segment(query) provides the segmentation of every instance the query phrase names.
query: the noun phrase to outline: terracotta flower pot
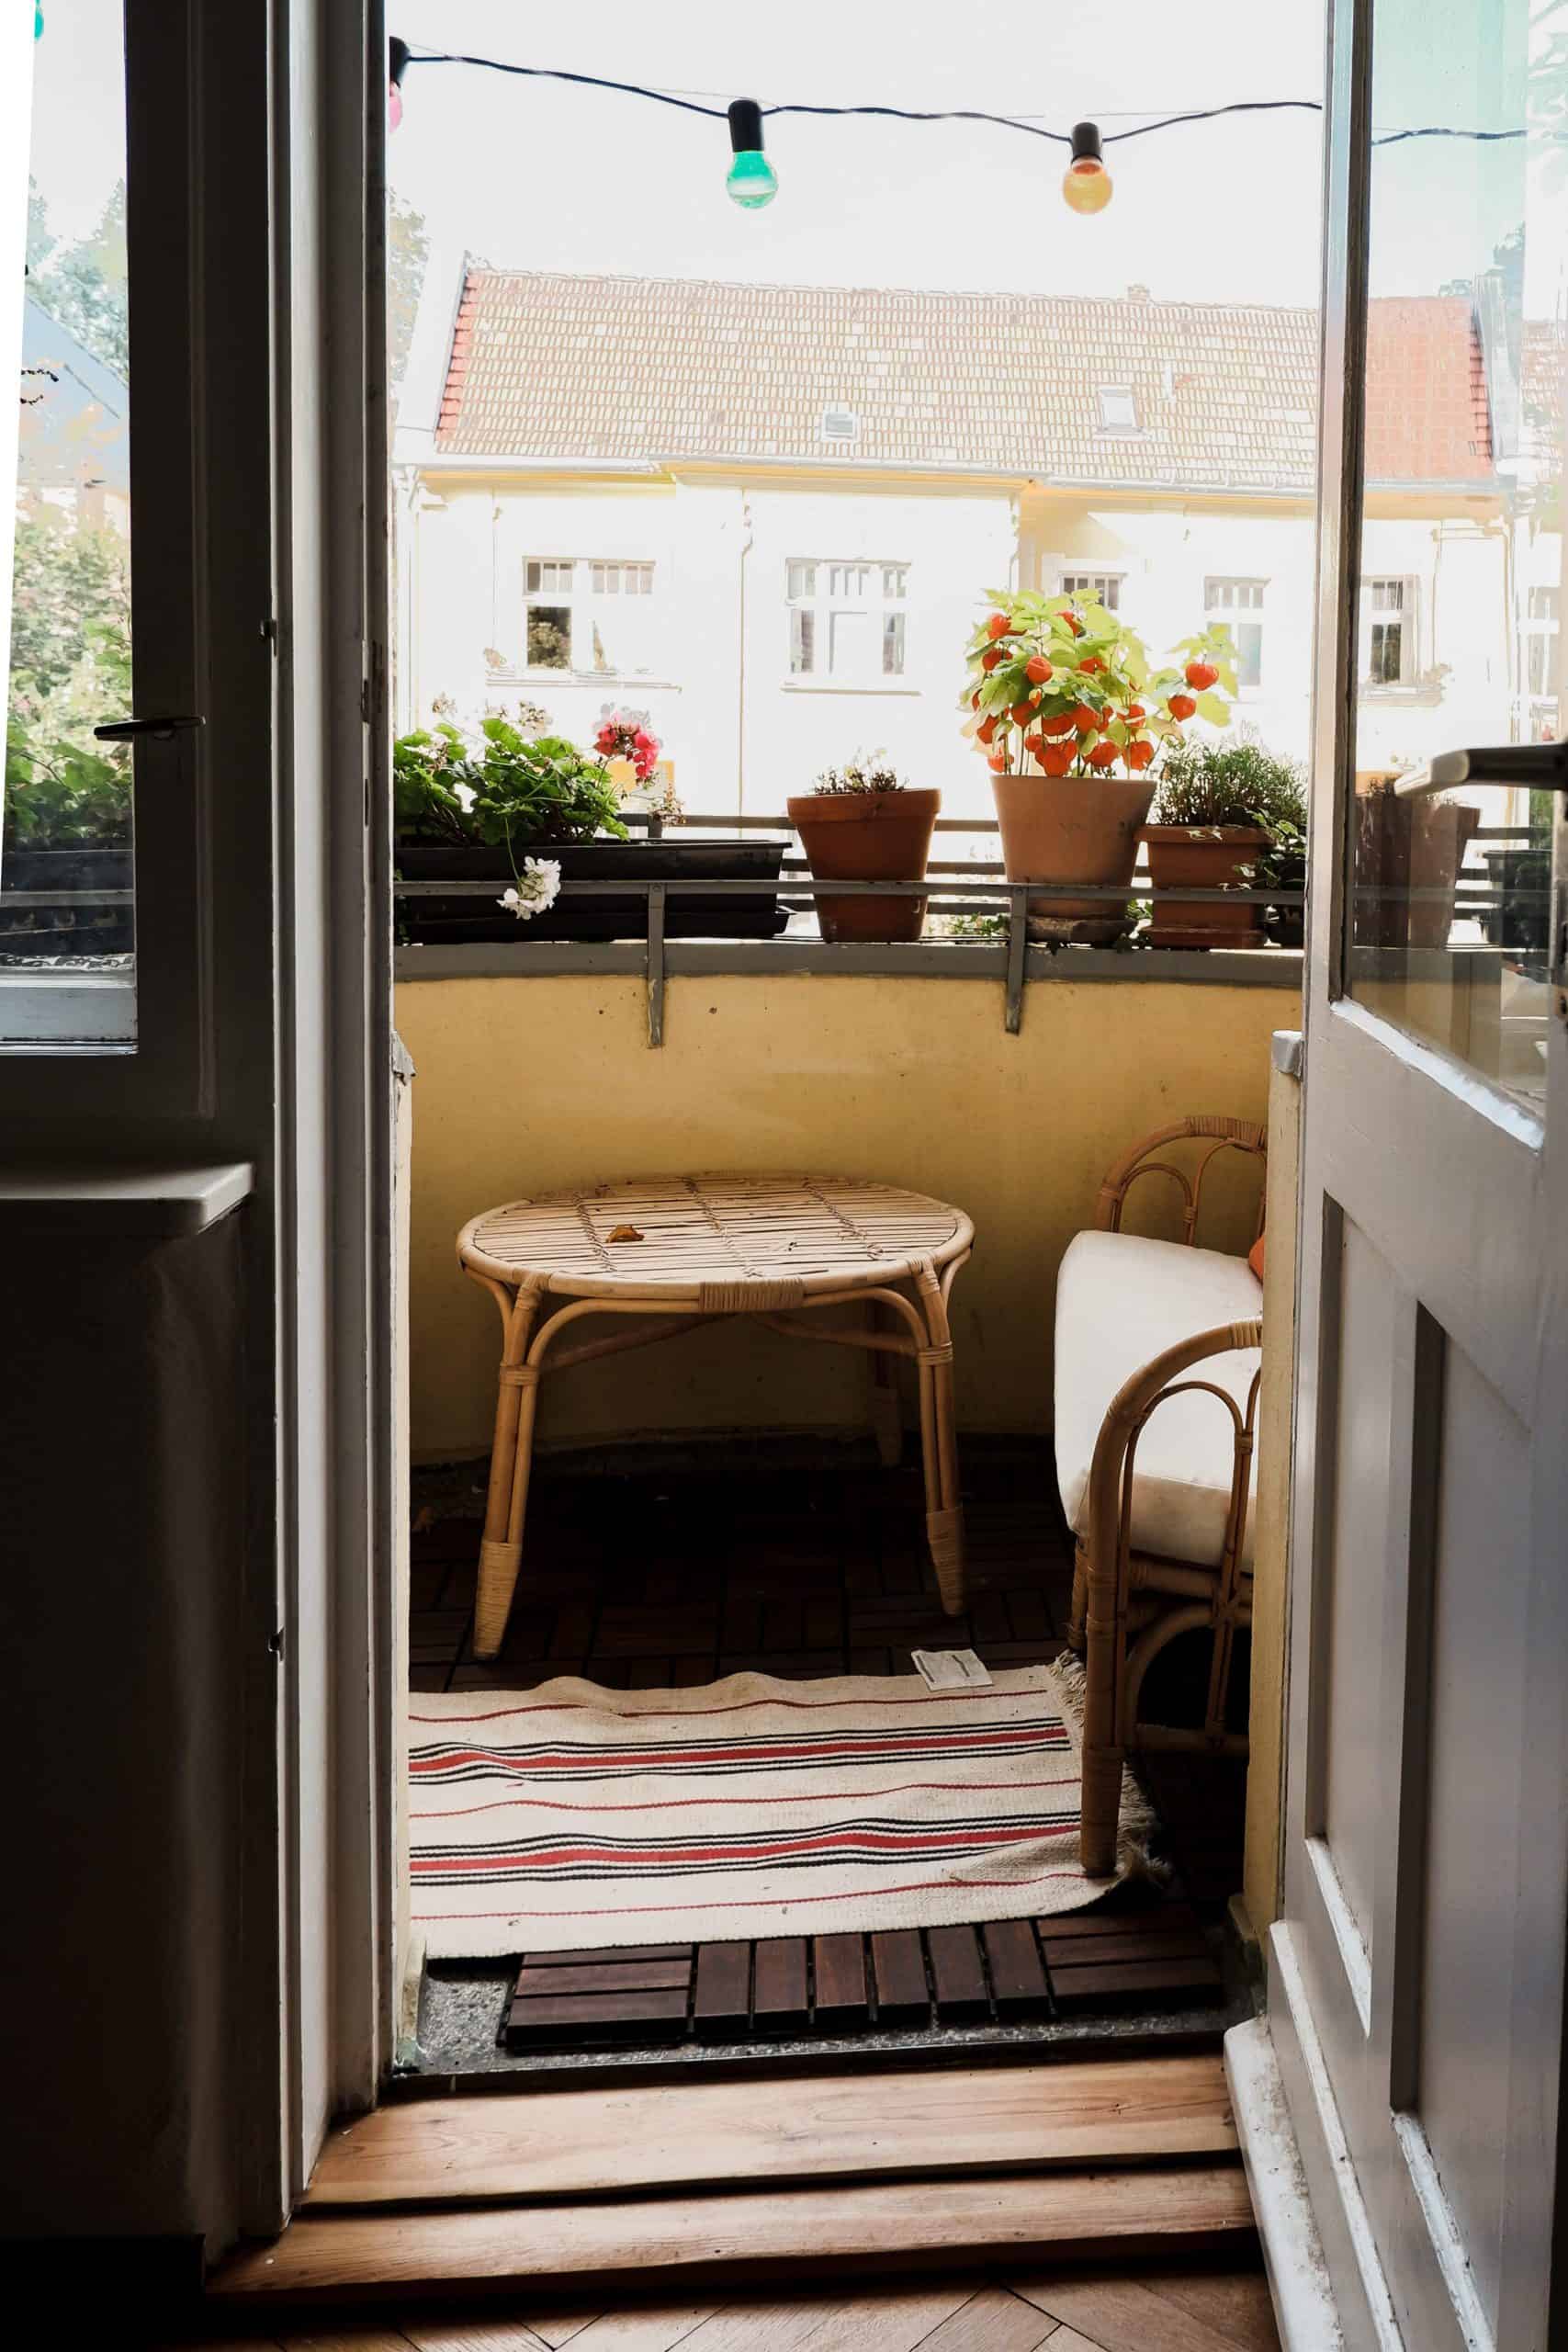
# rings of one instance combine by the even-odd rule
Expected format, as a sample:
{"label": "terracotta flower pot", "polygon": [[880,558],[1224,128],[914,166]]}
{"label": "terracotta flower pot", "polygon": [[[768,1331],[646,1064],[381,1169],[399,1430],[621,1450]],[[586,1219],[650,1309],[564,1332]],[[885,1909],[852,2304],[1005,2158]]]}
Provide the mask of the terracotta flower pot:
{"label": "terracotta flower pot", "polygon": [[[1010,881],[1077,882],[1131,888],[1139,835],[1152,801],[1153,785],[1135,779],[1113,779],[1099,775],[1061,778],[1025,774],[992,776],[1006,875]],[[1063,925],[1094,922],[1118,932],[1124,927],[1123,912],[1114,900],[1052,897],[1030,899],[1030,915],[1042,924]]]}
{"label": "terracotta flower pot", "polygon": [[1353,933],[1356,944],[1387,947],[1443,947],[1450,938],[1457,881],[1468,844],[1479,825],[1481,811],[1475,807],[1417,796],[1402,799],[1391,791],[1377,788],[1357,794]]}
{"label": "terracotta flower pot", "polygon": [[[892,792],[791,796],[787,803],[788,816],[800,836],[814,877],[818,880],[919,880],[924,877],[941,796],[937,790],[905,789]],[[858,896],[818,898],[816,910],[822,937],[829,942],[900,943],[919,939],[928,901],[922,897]]]}
{"label": "terracotta flower pot", "polygon": [[[1269,834],[1258,828],[1237,826],[1199,827],[1153,824],[1141,828],[1139,838],[1147,847],[1151,879],[1156,888],[1248,887],[1243,869],[1252,866],[1269,842]],[[1145,940],[1152,946],[1242,947],[1262,944],[1261,906],[1243,899],[1231,906],[1217,900],[1182,902],[1156,899]]]}

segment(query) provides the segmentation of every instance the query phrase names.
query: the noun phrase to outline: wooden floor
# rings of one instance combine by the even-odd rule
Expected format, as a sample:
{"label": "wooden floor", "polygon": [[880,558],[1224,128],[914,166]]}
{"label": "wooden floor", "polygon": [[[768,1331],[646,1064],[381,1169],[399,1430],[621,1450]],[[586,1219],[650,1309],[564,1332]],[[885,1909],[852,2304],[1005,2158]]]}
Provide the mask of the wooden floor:
{"label": "wooden floor", "polygon": [[1031,2352],[1047,2344],[1056,2352],[1278,2352],[1279,2342],[1264,2277],[1253,2267],[1119,2267],[1100,2270],[942,2277],[914,2283],[870,2284],[797,2292],[572,2306],[529,2304],[514,2313],[396,2312],[377,2322],[332,2324],[240,2338],[203,2335],[199,2345],[281,2346],[284,2352]]}
{"label": "wooden floor", "polygon": [[[863,1449],[754,1445],[738,1459],[613,1453],[596,1468],[541,1463],[531,1497],[528,1555],[502,1657],[490,1665],[472,1658],[471,1617],[483,1464],[418,1478],[410,1671],[415,1690],[527,1689],[557,1674],[581,1674],[607,1687],[690,1686],[745,1669],[792,1679],[908,1671],[910,1647],[971,1645],[994,1668],[1042,1663],[1059,1654],[1071,1595],[1071,1545],[1055,1498],[1049,1448],[1026,1442],[969,1440],[963,1457],[969,1539],[967,1612],[956,1621],[941,1614],[926,1556],[919,1469],[886,1470]],[[1082,1919],[890,1935],[517,1958],[515,1991],[498,1989],[495,2018],[468,2049],[474,1988],[444,2006],[439,1963],[427,1988],[430,2071],[446,2075],[493,2064],[494,2035],[513,2064],[537,2053],[757,2044],[818,2039],[1078,2021],[1092,2014],[1214,2012],[1216,2034],[1225,2020],[1212,1931],[1240,1881],[1245,1768],[1233,1758],[1150,1758],[1175,1884]],[[1201,1713],[1207,1654],[1195,1640],[1187,1664]]]}

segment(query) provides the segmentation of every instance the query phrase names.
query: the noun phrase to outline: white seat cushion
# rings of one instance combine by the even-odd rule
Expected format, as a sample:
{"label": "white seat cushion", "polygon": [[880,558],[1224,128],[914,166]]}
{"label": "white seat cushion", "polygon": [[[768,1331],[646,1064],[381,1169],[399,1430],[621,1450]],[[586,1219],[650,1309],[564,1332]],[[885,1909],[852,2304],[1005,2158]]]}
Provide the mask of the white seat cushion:
{"label": "white seat cushion", "polygon": [[[1057,1286],[1055,1370],[1055,1451],[1062,1505],[1076,1533],[1085,1532],[1090,1462],[1106,1410],[1127,1379],[1170,1346],[1217,1325],[1259,1317],[1263,1288],[1243,1258],[1113,1232],[1086,1232],[1074,1238],[1063,1259]],[[1131,1534],[1133,1548],[1198,1565],[1217,1565],[1223,1550],[1232,1475],[1234,1432],[1229,1414],[1213,1396],[1184,1395],[1159,1405],[1143,1430],[1135,1458]],[[1244,1413],[1260,1351],[1229,1351],[1193,1366],[1184,1377],[1209,1381],[1229,1392]],[[1250,1508],[1242,1557],[1251,1564],[1253,1520]]]}

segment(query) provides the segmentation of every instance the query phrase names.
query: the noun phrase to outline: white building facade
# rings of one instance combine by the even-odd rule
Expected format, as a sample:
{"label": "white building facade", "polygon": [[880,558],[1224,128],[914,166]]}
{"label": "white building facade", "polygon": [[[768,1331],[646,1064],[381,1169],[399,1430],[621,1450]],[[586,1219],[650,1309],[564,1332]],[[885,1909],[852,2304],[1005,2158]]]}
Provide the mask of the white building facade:
{"label": "white building facade", "polygon": [[[989,815],[988,775],[960,730],[964,643],[988,591],[1015,585],[1099,594],[1159,652],[1213,621],[1231,627],[1242,682],[1235,718],[1283,755],[1305,758],[1312,679],[1314,322],[1307,312],[1200,310],[1150,302],[1020,302],[976,359],[974,337],[990,298],[558,278],[468,270],[446,344],[437,406],[400,429],[399,727],[422,723],[441,696],[467,716],[530,702],[561,732],[588,744],[606,706],[646,712],[689,812],[768,815],[854,752],[885,749],[908,782],[942,788],[948,815]],[[1361,767],[1406,766],[1446,746],[1555,731],[1557,535],[1520,538],[1486,445],[1486,416],[1462,412],[1454,429],[1382,419],[1382,479],[1369,482],[1361,606]],[[1473,402],[1475,331],[1464,304],[1446,300],[1421,325],[1452,343],[1455,401]],[[586,376],[581,359],[602,310],[616,326]]]}

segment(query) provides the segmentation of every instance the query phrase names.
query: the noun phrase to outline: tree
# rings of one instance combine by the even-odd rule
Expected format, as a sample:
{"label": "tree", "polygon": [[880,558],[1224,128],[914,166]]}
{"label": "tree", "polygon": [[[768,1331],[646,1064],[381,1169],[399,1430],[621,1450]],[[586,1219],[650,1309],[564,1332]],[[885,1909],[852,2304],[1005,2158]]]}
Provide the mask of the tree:
{"label": "tree", "polygon": [[389,387],[394,401],[407,364],[429,252],[429,243],[423,217],[394,193],[389,198],[388,227],[388,315]]}
{"label": "tree", "polygon": [[92,740],[94,724],[130,707],[130,672],[129,550],[112,529],[80,526],[53,509],[17,523],[14,563],[14,598],[5,773],[4,839],[6,847],[109,846],[130,838],[130,763],[127,749],[100,747]]}
{"label": "tree", "polygon": [[46,205],[35,184],[29,186],[28,251],[28,288],[45,311],[124,382],[129,377],[128,276],[126,241],[125,190],[123,180],[114,190],[92,235],[62,252],[48,229]]}

